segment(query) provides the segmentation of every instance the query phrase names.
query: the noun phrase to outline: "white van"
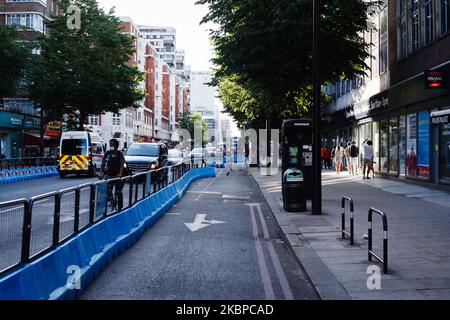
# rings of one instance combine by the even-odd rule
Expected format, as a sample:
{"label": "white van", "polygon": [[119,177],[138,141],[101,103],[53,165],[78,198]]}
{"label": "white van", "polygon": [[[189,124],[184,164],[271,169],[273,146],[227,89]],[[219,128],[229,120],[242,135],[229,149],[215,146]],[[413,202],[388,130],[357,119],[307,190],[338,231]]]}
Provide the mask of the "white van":
{"label": "white van", "polygon": [[105,152],[105,146],[103,140],[99,134],[80,131],[72,131],[68,132],[63,132],[61,138],[59,150],[59,159],[58,170],[62,179],[68,174],[74,174],[78,175],[82,174],[86,174],[90,176],[95,176],[97,172],[101,169],[101,165]]}

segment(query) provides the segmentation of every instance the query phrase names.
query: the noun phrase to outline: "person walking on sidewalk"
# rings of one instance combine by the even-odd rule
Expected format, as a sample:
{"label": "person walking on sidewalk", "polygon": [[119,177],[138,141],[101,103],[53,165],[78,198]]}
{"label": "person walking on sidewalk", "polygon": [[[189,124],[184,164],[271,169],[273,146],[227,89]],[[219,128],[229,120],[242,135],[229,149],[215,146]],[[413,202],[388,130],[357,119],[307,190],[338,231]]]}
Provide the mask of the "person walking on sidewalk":
{"label": "person walking on sidewalk", "polygon": [[350,148],[351,168],[351,174],[356,175],[354,174],[358,175],[358,165],[359,151],[355,141],[354,140],[351,144]]}
{"label": "person walking on sidewalk", "polygon": [[325,169],[330,170],[331,168],[331,158],[330,149],[327,147],[325,147],[324,154],[324,161]]}
{"label": "person walking on sidewalk", "polygon": [[[364,156],[363,167],[363,179],[371,179],[369,176],[371,169],[372,171],[374,154],[373,144],[371,140],[366,139],[363,143]],[[366,173],[366,166],[367,168],[367,176]]]}
{"label": "person walking on sidewalk", "polygon": [[343,149],[342,145],[339,145],[336,147],[335,154],[336,173],[339,175],[342,167],[342,163],[344,155]]}
{"label": "person walking on sidewalk", "polygon": [[347,145],[345,149],[344,148],[344,153],[346,165],[347,170],[350,175],[351,171],[351,164],[350,149],[351,145],[350,142],[347,142]]}

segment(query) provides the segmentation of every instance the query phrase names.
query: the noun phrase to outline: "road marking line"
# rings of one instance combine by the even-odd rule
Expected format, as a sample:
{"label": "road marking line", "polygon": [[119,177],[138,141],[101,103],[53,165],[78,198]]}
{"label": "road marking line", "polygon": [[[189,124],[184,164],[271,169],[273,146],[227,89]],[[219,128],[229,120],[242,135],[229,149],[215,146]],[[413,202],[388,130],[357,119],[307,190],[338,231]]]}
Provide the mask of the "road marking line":
{"label": "road marking line", "polygon": [[[195,200],[195,201],[199,201],[202,195],[210,186],[210,184],[211,186],[214,181],[215,183],[215,179],[211,179],[211,180],[199,194]],[[217,178],[220,174],[221,172],[221,170],[217,176]]]}
{"label": "road marking line", "polygon": [[221,192],[207,191],[187,191],[188,193],[203,194],[219,195],[223,194]]}
{"label": "road marking line", "polygon": [[[268,248],[270,253],[271,259],[273,265],[286,300],[293,300],[294,298],[285,273],[281,265],[278,254],[276,252],[274,246],[272,242],[268,241]],[[251,204],[252,209],[257,208],[258,213],[263,231],[265,241],[266,240],[270,240],[270,236],[267,224],[266,224],[260,203]]]}
{"label": "road marking line", "polygon": [[268,246],[272,261],[273,264],[279,281],[282,288],[283,293],[286,300],[294,300],[293,294],[290,287],[285,273],[281,265],[278,255],[275,250],[272,242],[268,242]]}
{"label": "road marking line", "polygon": [[264,218],[261,207],[261,204],[257,204],[255,205],[259,214],[260,220],[260,222],[262,226],[264,237],[267,240],[271,239],[270,238],[270,237],[267,225]]}
{"label": "road marking line", "polygon": [[260,273],[264,290],[266,300],[274,300],[275,296],[273,288],[267,267],[261,243],[257,238],[258,234],[255,215],[254,206],[250,206],[250,211],[252,223],[252,233],[255,240],[255,245]]}

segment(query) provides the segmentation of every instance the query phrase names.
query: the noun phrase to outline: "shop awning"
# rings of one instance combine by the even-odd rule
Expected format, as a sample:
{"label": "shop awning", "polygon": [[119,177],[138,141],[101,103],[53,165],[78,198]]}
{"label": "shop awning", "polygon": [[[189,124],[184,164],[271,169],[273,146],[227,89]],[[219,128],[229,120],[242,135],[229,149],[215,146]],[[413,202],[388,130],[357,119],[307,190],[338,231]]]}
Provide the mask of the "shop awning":
{"label": "shop awning", "polygon": [[[23,143],[24,147],[39,147],[40,145],[40,135],[39,133],[31,132],[24,132],[24,134]],[[43,138],[44,142],[44,146],[57,146],[59,141],[59,140],[46,135],[45,134]]]}
{"label": "shop awning", "polygon": [[430,116],[431,118],[432,124],[445,124],[449,123],[450,113],[450,109],[446,109],[446,110],[432,112]]}
{"label": "shop awning", "polygon": [[[38,133],[28,132],[24,132],[24,135],[27,135],[33,137],[31,138],[35,138],[40,139],[40,134]],[[44,135],[43,138],[46,141],[53,139],[53,138],[47,135]]]}

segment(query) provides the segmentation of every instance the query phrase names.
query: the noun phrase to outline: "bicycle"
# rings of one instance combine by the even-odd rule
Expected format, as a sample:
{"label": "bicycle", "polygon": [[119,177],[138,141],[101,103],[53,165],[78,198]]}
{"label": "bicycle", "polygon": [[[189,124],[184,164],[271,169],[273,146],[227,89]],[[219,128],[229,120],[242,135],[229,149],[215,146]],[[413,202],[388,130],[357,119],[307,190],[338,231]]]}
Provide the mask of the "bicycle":
{"label": "bicycle", "polygon": [[[106,177],[101,177],[101,181],[102,180],[108,181],[107,190],[106,205],[107,211],[110,212],[116,212],[122,210],[123,206],[123,195],[122,193],[123,185],[121,180],[115,177],[111,177],[105,176]],[[114,187],[114,191],[113,193],[113,189]],[[111,211],[108,210],[109,208]]]}

